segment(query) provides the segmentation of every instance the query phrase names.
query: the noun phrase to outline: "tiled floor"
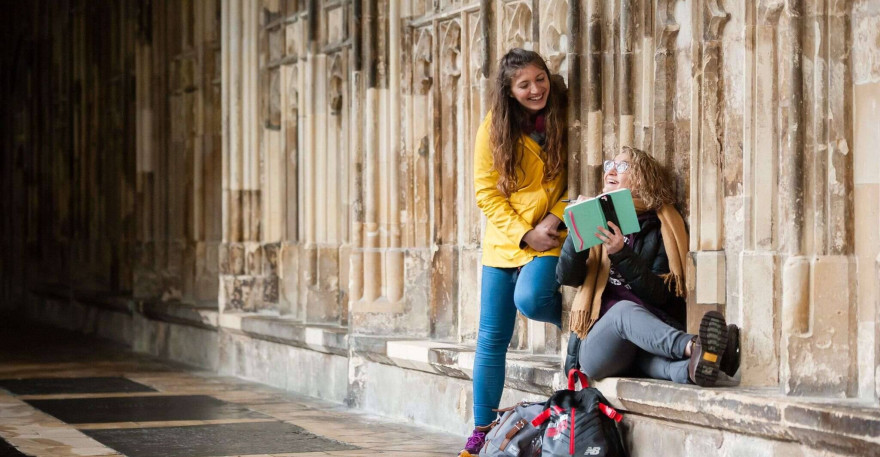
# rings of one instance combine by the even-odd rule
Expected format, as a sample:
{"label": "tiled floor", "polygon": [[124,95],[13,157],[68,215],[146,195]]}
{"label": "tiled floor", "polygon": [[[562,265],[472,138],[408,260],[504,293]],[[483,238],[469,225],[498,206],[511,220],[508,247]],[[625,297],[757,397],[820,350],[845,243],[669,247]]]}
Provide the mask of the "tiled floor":
{"label": "tiled floor", "polygon": [[288,393],[262,385],[193,370],[134,355],[113,344],[54,329],[14,326],[17,322],[5,320],[0,328],[0,457],[19,455],[63,457],[74,456],[183,457],[247,456],[251,457],[366,456],[378,455],[423,457],[456,455],[463,438],[377,418],[333,404]]}

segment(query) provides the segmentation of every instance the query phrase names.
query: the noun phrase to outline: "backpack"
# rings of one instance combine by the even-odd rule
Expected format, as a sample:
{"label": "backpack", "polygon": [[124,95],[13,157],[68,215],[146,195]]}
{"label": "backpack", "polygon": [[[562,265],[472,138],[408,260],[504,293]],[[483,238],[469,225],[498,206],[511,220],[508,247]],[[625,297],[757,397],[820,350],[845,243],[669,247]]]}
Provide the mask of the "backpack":
{"label": "backpack", "polygon": [[[559,390],[548,399],[544,406],[544,410],[532,421],[532,425],[540,428],[542,436],[542,457],[567,456],[628,457],[627,452],[623,445],[617,425],[623,416],[609,405],[604,396],[596,389],[588,386],[587,377],[577,369],[571,369],[568,375],[568,389]],[[582,389],[575,392],[575,375],[580,381]]]}
{"label": "backpack", "polygon": [[482,457],[525,457],[540,456],[541,450],[540,444],[541,430],[530,422],[544,410],[544,402],[521,402],[511,407],[496,410],[503,413],[501,418],[496,421],[486,436],[485,444],[478,455]]}

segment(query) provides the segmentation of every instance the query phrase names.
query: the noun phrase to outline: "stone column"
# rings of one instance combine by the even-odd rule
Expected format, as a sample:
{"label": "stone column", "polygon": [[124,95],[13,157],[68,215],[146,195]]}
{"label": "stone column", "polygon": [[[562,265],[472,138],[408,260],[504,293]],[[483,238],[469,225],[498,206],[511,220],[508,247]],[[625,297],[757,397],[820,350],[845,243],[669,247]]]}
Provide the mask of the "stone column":
{"label": "stone column", "polygon": [[634,62],[633,43],[634,39],[633,8],[632,0],[620,0],[619,23],[620,30],[619,37],[618,97],[619,123],[619,146],[634,146],[634,92],[635,88],[633,84]]}
{"label": "stone column", "polygon": [[721,118],[723,97],[721,91],[721,36],[729,15],[716,0],[707,0],[694,3],[694,23],[699,24],[694,30],[694,61],[700,64],[693,69],[693,101],[691,123],[690,196],[690,254],[687,277],[691,279],[688,289],[688,331],[697,333],[702,315],[709,310],[721,310],[726,302],[726,272],[725,253],[723,249],[723,192],[721,178],[724,166],[721,147],[724,133]]}
{"label": "stone column", "polygon": [[194,186],[195,190],[192,202],[192,235],[194,242],[194,279],[192,301],[216,300],[219,285],[218,254],[221,235],[219,227],[222,217],[220,205],[221,178],[219,169],[222,163],[220,139],[222,135],[219,120],[221,113],[219,96],[220,86],[217,69],[219,65],[219,25],[216,2],[211,0],[200,0],[194,4],[194,41],[197,65],[194,82],[200,90],[196,95],[194,111]]}
{"label": "stone column", "polygon": [[580,193],[588,195],[596,193],[601,187],[602,162],[604,157],[602,136],[603,124],[602,101],[603,96],[602,81],[602,29],[601,25],[602,15],[601,4],[599,0],[590,0],[587,5],[586,42],[586,95],[587,119],[586,134],[583,138],[582,155],[586,155],[586,163],[581,166],[580,180],[581,184]]}
{"label": "stone column", "polygon": [[434,54],[436,59],[435,72],[437,84],[433,84],[433,124],[434,154],[432,163],[433,201],[433,244],[437,247],[433,253],[431,273],[432,281],[431,318],[443,337],[454,335],[454,323],[461,290],[460,283],[462,265],[461,248],[463,221],[461,186],[467,179],[463,174],[464,148],[462,144],[465,91],[462,79],[462,62],[467,62],[462,55],[462,32],[460,16],[449,20],[437,21],[435,27]]}
{"label": "stone column", "polygon": [[804,115],[804,250],[808,257],[791,257],[786,264],[783,278],[790,281],[783,286],[781,378],[786,393],[794,395],[854,396],[857,392],[856,340],[857,336],[856,268],[853,255],[852,156],[852,107],[849,51],[849,4],[822,0],[809,0],[804,2],[802,11],[797,1],[786,6],[794,25],[803,10],[803,26],[791,25],[792,30],[799,28],[802,34]]}
{"label": "stone column", "polygon": [[[569,10],[567,27],[569,32],[566,59],[568,66],[567,78],[569,99],[567,115],[568,129],[567,133],[568,149],[568,196],[573,199],[583,193],[582,188],[581,171],[587,165],[582,148],[582,130],[586,104],[582,103],[584,98],[590,96],[584,92],[585,86],[582,82],[583,76],[582,71],[583,65],[581,56],[585,48],[586,38],[582,31],[582,17],[585,13],[579,1],[569,2]],[[574,292],[571,288],[563,287],[563,327],[561,346],[567,347],[570,332],[566,331],[568,327],[569,305]]]}
{"label": "stone column", "polygon": [[852,27],[853,118],[854,247],[854,252],[858,266],[858,315],[858,372],[859,398],[876,401],[880,394],[880,383],[877,378],[877,369],[880,365],[880,296],[880,232],[877,228],[880,224],[880,155],[876,146],[880,143],[880,131],[877,127],[880,122],[880,67],[875,63],[880,61],[880,15],[871,1],[855,1],[851,11]]}
{"label": "stone column", "polygon": [[388,157],[386,172],[389,190],[386,195],[388,206],[388,222],[386,230],[388,234],[388,249],[385,255],[386,287],[385,295],[394,309],[400,311],[404,300],[404,256],[401,243],[400,196],[400,148],[403,141],[401,133],[401,92],[400,82],[402,74],[400,66],[401,56],[401,20],[399,0],[389,0],[388,37],[389,54],[388,65],[388,80],[389,138],[387,151]]}
{"label": "stone column", "polygon": [[311,144],[304,148],[305,162],[311,166],[313,179],[302,199],[314,221],[303,221],[313,232],[305,246],[306,272],[311,276],[309,281],[301,282],[301,287],[305,293],[304,304],[308,323],[339,323],[343,318],[343,303],[346,299],[347,288],[343,285],[348,272],[341,271],[347,264],[342,247],[348,236],[347,215],[338,216],[349,209],[344,204],[348,178],[347,148],[345,127],[347,111],[345,104],[343,74],[345,66],[342,49],[330,51],[343,43],[342,7],[338,5],[323,5],[317,0],[306,2],[308,18],[306,40],[308,48],[307,55],[306,108],[309,120],[305,134],[314,137],[306,140]]}
{"label": "stone column", "polygon": [[363,122],[364,164],[364,185],[362,190],[364,203],[364,233],[363,254],[364,262],[362,271],[351,273],[363,275],[363,294],[357,309],[366,311],[372,308],[373,303],[381,296],[382,276],[379,225],[379,211],[380,197],[378,192],[379,178],[378,161],[379,137],[378,111],[379,105],[378,71],[377,0],[367,0],[363,21],[365,25],[364,59],[366,64],[364,110]]}
{"label": "stone column", "polygon": [[676,89],[676,82],[675,73],[676,69],[675,44],[680,27],[674,16],[674,0],[659,0],[656,6],[656,25],[654,34],[655,50],[653,56],[654,61],[652,86],[653,94],[650,105],[652,111],[652,135],[651,142],[653,156],[661,163],[668,165],[675,152],[675,120],[674,113]]}
{"label": "stone column", "polygon": [[[282,314],[288,314],[297,319],[304,320],[304,303],[300,301],[300,272],[301,248],[300,244],[302,232],[300,214],[302,210],[300,187],[302,182],[300,174],[302,160],[301,155],[301,136],[300,111],[303,106],[302,74],[303,34],[301,17],[291,22],[286,21],[282,26],[284,39],[283,60],[280,66],[280,98],[279,102],[281,138],[281,169],[284,176],[284,187],[282,196],[284,219],[282,223],[284,230],[278,254],[279,307]],[[292,16],[296,11],[285,11],[285,15]]]}
{"label": "stone column", "polygon": [[462,16],[463,31],[467,31],[462,38],[462,85],[465,108],[462,113],[462,126],[463,134],[461,164],[460,203],[461,211],[460,238],[462,243],[458,281],[459,289],[457,313],[449,323],[451,335],[462,341],[474,340],[479,319],[480,287],[482,264],[482,251],[481,246],[484,215],[477,205],[473,185],[474,163],[472,159],[477,131],[488,109],[489,85],[489,51],[492,38],[488,33],[492,15],[487,2],[480,2],[475,9],[465,12]]}
{"label": "stone column", "polygon": [[223,5],[222,53],[224,90],[223,95],[224,130],[223,173],[223,211],[224,215],[223,238],[224,244],[220,256],[222,280],[220,285],[219,302],[221,312],[245,309],[242,278],[246,271],[245,252],[244,208],[245,193],[244,166],[244,124],[243,115],[245,103],[242,97],[244,80],[243,73],[245,62],[243,58],[243,10],[242,0],[224,0]]}
{"label": "stone column", "polygon": [[[242,216],[244,241],[257,242],[262,239],[261,194],[260,169],[259,116],[259,54],[259,7],[256,2],[244,1],[242,5],[242,31],[243,37],[241,50],[242,74],[241,96],[242,100],[242,148],[243,209]],[[250,258],[259,249],[258,244],[248,244],[246,250]],[[247,263],[256,263],[249,258]],[[258,273],[252,270],[251,274]]]}
{"label": "stone column", "polygon": [[[161,295],[161,290],[155,268],[154,254],[155,246],[154,241],[153,202],[155,190],[154,155],[154,111],[152,90],[153,72],[152,68],[153,54],[153,44],[146,34],[141,34],[135,48],[135,102],[136,144],[135,148],[136,158],[136,217],[137,221],[136,234],[137,245],[133,286],[133,295],[138,298],[151,298]],[[153,10],[140,13],[152,16]]]}
{"label": "stone column", "polygon": [[318,79],[323,77],[318,72],[319,62],[317,36],[318,7],[313,0],[306,2],[307,14],[302,20],[300,33],[304,35],[302,50],[298,67],[303,89],[300,93],[302,109],[297,112],[299,117],[298,124],[302,129],[300,136],[301,142],[298,155],[301,160],[299,191],[301,206],[299,210],[299,221],[301,229],[298,276],[298,302],[305,322],[320,321],[323,305],[315,294],[318,289],[318,239],[316,231],[318,226],[317,215],[317,193],[321,191],[318,181],[317,159],[322,158],[327,151],[318,151],[318,136],[325,133],[317,129],[316,113],[317,98],[321,95],[317,89]]}
{"label": "stone column", "polygon": [[352,42],[350,56],[353,63],[350,75],[350,110],[351,114],[349,151],[351,156],[352,182],[350,187],[351,251],[349,263],[349,307],[363,299],[364,287],[364,226],[365,219],[363,191],[365,185],[363,169],[364,159],[363,134],[364,112],[363,104],[364,96],[364,30],[363,1],[355,0],[353,4],[352,17],[350,23]]}
{"label": "stone column", "polygon": [[774,229],[779,223],[777,205],[779,191],[777,180],[780,152],[776,138],[780,137],[777,119],[779,101],[775,94],[775,82],[783,57],[779,55],[776,46],[782,2],[762,1],[747,9],[746,44],[746,95],[744,129],[743,189],[745,220],[743,240],[744,247],[740,257],[742,314],[743,383],[747,385],[776,385],[778,381],[779,285],[776,250],[779,242]]}
{"label": "stone column", "polygon": [[567,26],[569,34],[565,58],[568,68],[566,78],[568,86],[569,101],[567,114],[568,166],[568,190],[570,199],[576,198],[581,192],[581,185],[580,172],[583,160],[582,155],[581,133],[582,127],[582,100],[584,96],[581,81],[581,55],[584,41],[581,34],[581,17],[582,11],[580,1],[569,2],[568,22]]}

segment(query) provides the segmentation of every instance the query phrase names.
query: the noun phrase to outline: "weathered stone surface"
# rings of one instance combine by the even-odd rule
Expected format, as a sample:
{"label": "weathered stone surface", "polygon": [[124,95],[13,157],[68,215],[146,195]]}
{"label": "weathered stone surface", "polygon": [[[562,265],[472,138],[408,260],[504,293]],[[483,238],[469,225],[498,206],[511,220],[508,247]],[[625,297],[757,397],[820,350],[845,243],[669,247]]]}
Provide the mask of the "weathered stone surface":
{"label": "weathered stone surface", "polygon": [[806,328],[792,328],[791,333],[783,335],[783,340],[788,346],[788,360],[783,361],[787,366],[788,378],[783,380],[786,392],[798,395],[852,396],[855,392],[855,382],[849,370],[843,370],[839,367],[853,367],[855,348],[852,343],[857,330],[849,327],[852,317],[852,300],[849,280],[851,276],[852,260],[847,256],[823,256],[811,259],[810,266],[808,324]]}
{"label": "weathered stone surface", "polygon": [[[878,211],[880,207],[880,163],[872,156],[880,139],[880,129],[876,129],[876,119],[880,118],[880,72],[875,73],[871,82],[857,83],[854,87],[853,117],[854,121],[853,175],[854,185],[854,253],[857,264],[858,290],[857,298],[858,302],[858,372],[859,394],[860,398],[877,398],[880,387],[880,329],[877,324],[877,317],[880,312],[880,276],[877,269],[877,259],[880,254],[880,233],[877,229]],[[858,40],[854,54],[875,50],[877,46],[870,46],[869,42]],[[862,80],[869,79],[867,75],[862,75]]]}
{"label": "weathered stone surface", "polygon": [[[690,228],[688,327],[693,331],[703,311],[718,308],[743,327],[743,384],[783,390],[791,400],[772,395],[762,408],[749,390],[698,392],[673,390],[655,399],[629,384],[619,398],[637,411],[627,429],[634,443],[661,443],[673,453],[712,455],[824,455],[875,452],[871,409],[853,411],[848,402],[875,403],[880,395],[880,244],[878,240],[880,80],[880,11],[875,0],[579,2],[564,0],[371,2],[107,1],[84,9],[76,2],[46,7],[46,0],[28,3],[0,24],[4,42],[21,44],[1,52],[5,109],[0,118],[0,214],[0,309],[27,307],[24,314],[59,326],[97,332],[146,352],[235,374],[466,432],[480,295],[480,239],[486,225],[472,190],[474,133],[489,107],[497,60],[512,45],[538,50],[568,84],[569,191],[592,195],[600,190],[600,165],[624,144],[643,148],[673,170],[677,203]],[[543,395],[557,383],[559,354],[566,332],[519,318],[508,363],[507,386]],[[437,390],[445,405],[435,414],[395,402],[384,388],[420,381]],[[325,386],[295,377],[296,370],[322,370],[330,380]],[[676,413],[674,402],[682,402],[695,418]],[[52,300],[26,299],[51,289]],[[110,297],[138,298],[138,307]],[[656,451],[656,446],[639,444],[636,452]],[[834,408],[810,403],[814,394]]]}
{"label": "weathered stone surface", "polygon": [[348,333],[346,328],[337,326],[307,326],[298,321],[287,318],[271,316],[250,316],[241,318],[239,330],[253,337],[280,343],[338,355],[347,356],[349,349],[347,337]]}
{"label": "weathered stone surface", "polygon": [[[637,429],[644,423],[659,425],[654,419],[679,421],[700,427],[700,431],[675,431],[676,426],[662,425],[663,433],[687,433],[675,442],[693,444],[703,441],[702,447],[709,444],[697,437],[719,433],[709,429],[719,430],[725,435],[719,442],[717,438],[710,438],[720,449],[707,455],[778,455],[776,446],[782,447],[778,452],[793,452],[811,449],[819,455],[878,455],[878,417],[873,406],[845,406],[838,404],[793,400],[779,396],[777,391],[762,389],[703,389],[693,386],[682,386],[666,382],[633,380],[623,378],[603,380],[598,386],[609,399],[616,398],[628,412],[637,414],[633,420],[636,429],[632,432],[635,448],[645,449],[649,442],[663,434],[638,435]],[[697,455],[692,448],[670,455]],[[745,452],[754,445],[753,441],[764,442],[752,451]],[[648,416],[651,420],[644,421],[641,416]],[[748,435],[760,437],[751,439]]]}
{"label": "weathered stone surface", "polygon": [[230,274],[237,275],[245,274],[247,261],[246,259],[245,248],[243,244],[230,244],[228,247],[228,259]]}
{"label": "weathered stone surface", "polygon": [[779,362],[777,337],[779,325],[779,315],[777,309],[777,299],[776,286],[777,282],[776,257],[772,252],[742,252],[740,259],[742,304],[742,368],[744,385],[774,385],[778,382]]}
{"label": "weathered stone surface", "polygon": [[[298,348],[269,341],[249,338],[242,335],[223,332],[220,340],[221,362],[218,369],[220,373],[254,380],[304,394],[337,402],[341,402],[346,398],[348,382],[347,358]],[[320,376],[303,376],[303,373],[320,373]]]}
{"label": "weathered stone surface", "polygon": [[304,314],[301,303],[298,299],[299,287],[299,250],[297,244],[287,243],[282,243],[280,255],[281,256],[279,272],[280,274],[280,303],[279,312],[284,315],[290,315],[297,319],[302,319]]}

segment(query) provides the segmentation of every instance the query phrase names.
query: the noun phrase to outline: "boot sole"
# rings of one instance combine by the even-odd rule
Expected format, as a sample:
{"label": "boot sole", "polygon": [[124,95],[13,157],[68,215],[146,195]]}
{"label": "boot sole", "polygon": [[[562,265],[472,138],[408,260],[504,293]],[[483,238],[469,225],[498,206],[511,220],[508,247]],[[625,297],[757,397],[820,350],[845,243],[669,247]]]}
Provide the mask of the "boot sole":
{"label": "boot sole", "polygon": [[720,369],[729,376],[734,376],[740,365],[740,352],[739,348],[740,332],[737,326],[733,325],[728,325],[727,342],[724,354],[721,362]]}
{"label": "boot sole", "polygon": [[701,351],[700,358],[694,373],[695,383],[703,387],[710,387],[714,386],[717,380],[721,359],[726,347],[727,339],[727,329],[726,322],[722,314],[716,311],[710,311],[705,314],[701,322],[699,334],[701,346]]}

